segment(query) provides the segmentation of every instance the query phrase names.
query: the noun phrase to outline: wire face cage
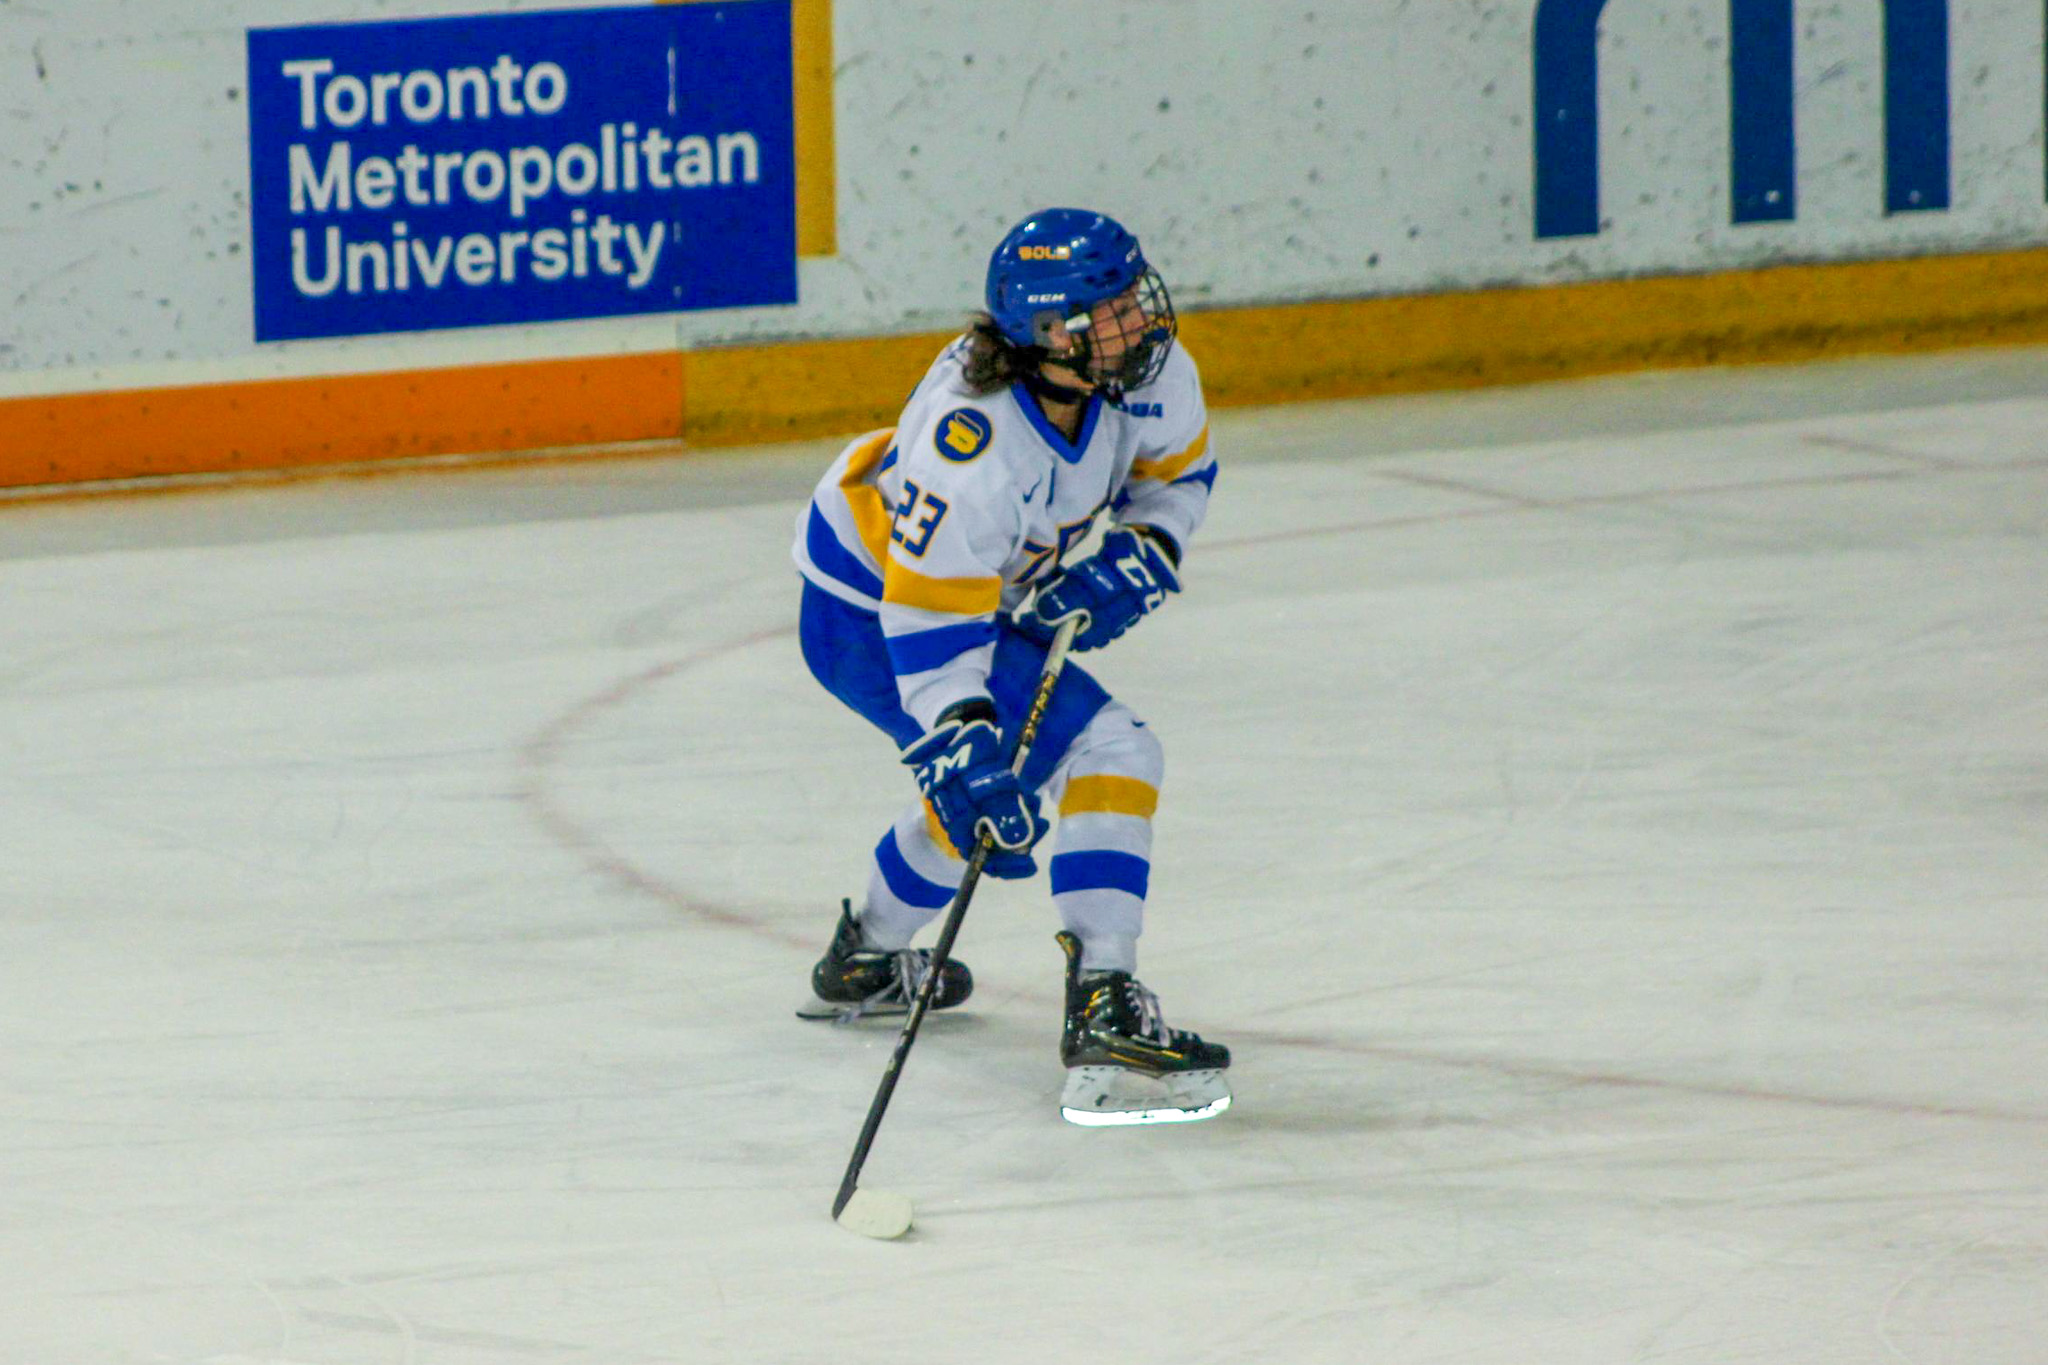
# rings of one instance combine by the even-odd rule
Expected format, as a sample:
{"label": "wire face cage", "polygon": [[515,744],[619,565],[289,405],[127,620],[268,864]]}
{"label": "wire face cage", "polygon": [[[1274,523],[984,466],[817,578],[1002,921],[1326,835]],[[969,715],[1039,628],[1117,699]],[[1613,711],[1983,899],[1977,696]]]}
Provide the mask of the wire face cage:
{"label": "wire face cage", "polygon": [[1072,352],[1063,358],[1053,346],[1054,358],[1072,366],[1113,396],[1151,383],[1161,375],[1177,331],[1177,320],[1167,288],[1156,270],[1149,266],[1125,291],[1077,312],[1052,324],[1071,338]]}

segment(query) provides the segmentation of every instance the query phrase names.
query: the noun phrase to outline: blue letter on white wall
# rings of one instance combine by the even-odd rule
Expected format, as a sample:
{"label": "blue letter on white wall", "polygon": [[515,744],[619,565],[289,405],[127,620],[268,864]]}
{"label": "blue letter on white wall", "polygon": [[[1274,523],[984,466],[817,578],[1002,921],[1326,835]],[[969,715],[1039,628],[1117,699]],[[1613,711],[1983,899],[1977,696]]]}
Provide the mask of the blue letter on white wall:
{"label": "blue letter on white wall", "polygon": [[1536,234],[1537,239],[1598,234],[1599,228],[1597,97],[1597,21],[1608,0],[1538,0],[1534,22],[1534,111]]}
{"label": "blue letter on white wall", "polygon": [[1792,220],[1796,214],[1796,173],[1793,80],[1793,0],[1730,0],[1731,54],[1730,61],[1732,221],[1738,223]]}
{"label": "blue letter on white wall", "polygon": [[1886,212],[1891,213],[1948,208],[1950,204],[1949,84],[1948,0],[1885,0],[1885,68]]}
{"label": "blue letter on white wall", "polygon": [[[1534,28],[1534,148],[1537,239],[1593,235],[1600,231],[1598,113],[1598,22],[1608,0],[1537,0]],[[1730,0],[1731,216],[1735,224],[1793,220],[1797,202],[1793,80],[1794,0]],[[1886,213],[1949,207],[1948,0],[1884,0]]]}

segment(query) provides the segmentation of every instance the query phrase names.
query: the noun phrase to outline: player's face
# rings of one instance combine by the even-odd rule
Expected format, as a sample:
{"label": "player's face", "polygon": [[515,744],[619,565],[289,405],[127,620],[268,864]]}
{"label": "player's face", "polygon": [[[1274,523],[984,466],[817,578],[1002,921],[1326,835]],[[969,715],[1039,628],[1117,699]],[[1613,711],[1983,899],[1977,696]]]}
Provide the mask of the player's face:
{"label": "player's face", "polygon": [[1090,327],[1094,351],[1102,371],[1114,374],[1126,356],[1138,343],[1150,322],[1138,298],[1138,286],[1134,286],[1112,299],[1099,303],[1091,310]]}
{"label": "player's face", "polygon": [[[1098,303],[1089,311],[1087,331],[1091,373],[1084,374],[1074,365],[1059,366],[1090,387],[1118,373],[1126,357],[1141,341],[1151,321],[1139,298],[1139,286],[1134,285],[1121,294]],[[1055,331],[1051,347],[1055,357],[1081,350],[1080,343],[1068,332]]]}

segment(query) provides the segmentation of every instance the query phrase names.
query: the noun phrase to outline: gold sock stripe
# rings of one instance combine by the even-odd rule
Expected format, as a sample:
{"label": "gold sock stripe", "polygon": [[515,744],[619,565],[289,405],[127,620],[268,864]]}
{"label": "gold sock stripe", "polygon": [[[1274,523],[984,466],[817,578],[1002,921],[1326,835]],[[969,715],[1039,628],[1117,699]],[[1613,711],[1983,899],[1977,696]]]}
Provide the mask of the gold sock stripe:
{"label": "gold sock stripe", "polygon": [[1071,779],[1059,803],[1060,816],[1088,813],[1102,813],[1134,816],[1149,819],[1155,814],[1159,799],[1159,790],[1151,784],[1138,779],[1109,775],[1091,775]]}

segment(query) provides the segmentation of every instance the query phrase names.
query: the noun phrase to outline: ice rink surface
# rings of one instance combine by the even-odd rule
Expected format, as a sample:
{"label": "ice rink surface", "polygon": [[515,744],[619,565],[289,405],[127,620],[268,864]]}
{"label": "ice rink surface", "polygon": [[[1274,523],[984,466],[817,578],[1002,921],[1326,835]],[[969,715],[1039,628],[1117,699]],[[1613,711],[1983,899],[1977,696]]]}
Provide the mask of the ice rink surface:
{"label": "ice rink surface", "polygon": [[967,1013],[929,1021],[868,1165],[868,1181],[914,1197],[918,1228],[900,1244],[852,1237],[826,1211],[895,1031],[800,1024],[790,1011],[877,834],[911,788],[886,742],[827,698],[800,665],[788,541],[800,500],[837,445],[0,505],[0,1088],[0,1363],[27,1365],[639,1365],[645,1362],[1553,1365],[2048,1362],[2048,351],[1675,375],[1218,416],[1222,478],[1179,599],[1088,665],[1157,726],[1170,764],[1141,967],[1174,1021],[1232,1045],[1237,1107],[1211,1124],[1083,1131],[1056,1117],[1059,959],[1043,885],[983,884],[961,939],[981,986]]}

